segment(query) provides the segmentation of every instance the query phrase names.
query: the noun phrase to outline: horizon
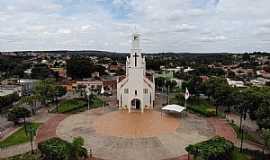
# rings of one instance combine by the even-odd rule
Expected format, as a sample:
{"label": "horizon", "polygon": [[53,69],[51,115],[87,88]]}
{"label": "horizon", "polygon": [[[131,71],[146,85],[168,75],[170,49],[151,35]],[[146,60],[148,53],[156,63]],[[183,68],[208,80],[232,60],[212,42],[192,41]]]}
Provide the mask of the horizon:
{"label": "horizon", "polygon": [[158,0],[95,0],[91,1],[85,0],[78,1],[68,0],[20,0],[8,1],[0,0],[0,22],[5,25],[0,26],[0,51],[3,52],[68,50],[74,51],[83,50],[94,50],[112,52],[129,53],[131,34],[135,31],[139,32],[142,36],[141,47],[145,53],[235,53],[270,52],[270,20],[268,16],[270,13],[269,7],[270,1],[266,0],[257,1],[249,0],[185,0],[181,1],[177,0],[166,1]]}
{"label": "horizon", "polygon": [[[2,53],[14,53],[31,52],[64,52],[104,52],[112,54],[130,54],[130,52],[118,52],[106,50],[22,50],[20,51],[0,51],[0,55]],[[262,51],[255,51],[253,52],[142,52],[142,54],[258,54],[256,53],[265,54],[270,54],[270,52]],[[58,54],[60,53],[55,53]],[[86,54],[88,53],[84,53]]]}

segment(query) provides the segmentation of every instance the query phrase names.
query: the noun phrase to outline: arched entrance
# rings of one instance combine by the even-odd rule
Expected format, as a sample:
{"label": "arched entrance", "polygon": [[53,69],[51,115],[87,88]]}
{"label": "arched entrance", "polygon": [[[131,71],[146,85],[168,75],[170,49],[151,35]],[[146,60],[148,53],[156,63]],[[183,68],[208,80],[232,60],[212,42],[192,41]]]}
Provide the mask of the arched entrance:
{"label": "arched entrance", "polygon": [[135,98],[135,100],[134,98],[131,102],[131,108],[133,109],[140,110],[141,108],[141,101],[140,100]]}

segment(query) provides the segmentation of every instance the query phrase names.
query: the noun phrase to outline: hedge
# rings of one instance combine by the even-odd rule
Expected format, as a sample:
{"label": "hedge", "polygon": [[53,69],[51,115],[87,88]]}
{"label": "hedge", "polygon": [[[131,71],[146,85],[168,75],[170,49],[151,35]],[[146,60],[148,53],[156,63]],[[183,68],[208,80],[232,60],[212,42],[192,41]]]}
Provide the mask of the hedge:
{"label": "hedge", "polygon": [[70,143],[59,138],[52,138],[50,139],[45,141],[38,144],[38,148],[40,151],[43,158],[44,156],[43,160],[77,160],[88,157],[87,156],[87,150],[81,146],[84,143],[80,144],[74,143]]}
{"label": "hedge", "polygon": [[189,146],[185,148],[188,153],[193,155],[194,157],[194,159],[213,160],[231,160],[232,158],[233,153],[234,149],[234,144],[231,142],[222,137],[215,137],[211,139],[203,142],[192,145],[189,145]]}

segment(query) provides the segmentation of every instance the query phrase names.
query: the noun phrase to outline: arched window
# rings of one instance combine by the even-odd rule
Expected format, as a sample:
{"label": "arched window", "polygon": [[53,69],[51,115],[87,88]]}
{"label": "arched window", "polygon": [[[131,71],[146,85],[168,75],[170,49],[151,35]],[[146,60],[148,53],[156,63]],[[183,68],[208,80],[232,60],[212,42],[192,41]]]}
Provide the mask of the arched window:
{"label": "arched window", "polygon": [[135,94],[137,97],[137,90],[135,90]]}

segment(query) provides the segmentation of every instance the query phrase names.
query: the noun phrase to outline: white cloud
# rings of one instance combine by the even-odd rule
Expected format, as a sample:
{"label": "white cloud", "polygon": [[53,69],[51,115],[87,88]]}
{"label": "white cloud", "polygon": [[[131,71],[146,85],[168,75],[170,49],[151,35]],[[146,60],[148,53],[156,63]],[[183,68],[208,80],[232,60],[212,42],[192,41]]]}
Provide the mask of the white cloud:
{"label": "white cloud", "polygon": [[64,0],[57,3],[53,0],[18,0],[8,1],[0,0],[0,21],[2,24],[0,27],[0,51],[21,50],[43,50],[70,49],[74,50],[89,49],[105,50],[125,52],[129,52],[129,39],[132,32],[136,26],[138,32],[142,33],[142,46],[145,52],[156,52],[169,51],[182,52],[186,51],[191,52],[221,52],[226,51],[230,52],[251,51],[258,49],[266,51],[270,51],[269,38],[270,40],[270,12],[269,8],[270,4],[270,0],[259,0],[261,1],[247,0],[172,0],[167,1],[161,0],[114,0],[110,3],[106,0],[102,0],[88,1],[84,0],[76,1]]}

